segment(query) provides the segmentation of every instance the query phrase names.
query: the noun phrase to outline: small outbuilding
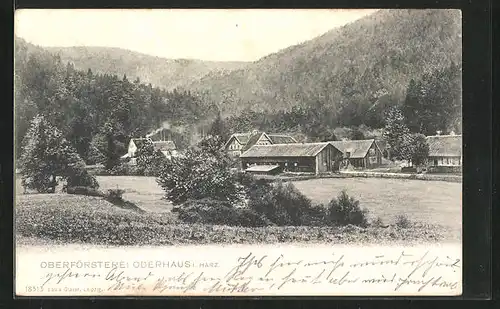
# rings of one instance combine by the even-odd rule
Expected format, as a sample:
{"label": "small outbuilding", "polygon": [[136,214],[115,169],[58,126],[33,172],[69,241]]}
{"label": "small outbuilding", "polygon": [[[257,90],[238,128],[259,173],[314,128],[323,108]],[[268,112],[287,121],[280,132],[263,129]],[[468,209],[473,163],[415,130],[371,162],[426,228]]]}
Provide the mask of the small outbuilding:
{"label": "small outbuilding", "polygon": [[[297,143],[285,144],[263,145],[255,145],[240,155],[242,169],[249,172],[257,171],[261,173],[270,173],[279,171],[290,172],[298,172],[320,174],[320,173],[337,171],[343,154],[329,142],[321,143]],[[270,166],[268,171],[263,167]]]}
{"label": "small outbuilding", "polygon": [[356,168],[375,168],[381,165],[383,156],[382,152],[377,144],[373,138],[368,140],[349,140],[335,141],[329,142],[337,149],[342,152],[343,156],[343,166],[351,165]]}

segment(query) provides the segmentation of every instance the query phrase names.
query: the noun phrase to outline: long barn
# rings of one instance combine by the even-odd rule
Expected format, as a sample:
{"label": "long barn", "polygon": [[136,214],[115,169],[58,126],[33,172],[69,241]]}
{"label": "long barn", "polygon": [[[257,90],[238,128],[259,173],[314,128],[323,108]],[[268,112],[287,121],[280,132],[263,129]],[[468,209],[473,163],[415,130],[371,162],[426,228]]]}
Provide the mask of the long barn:
{"label": "long barn", "polygon": [[334,147],[331,143],[325,142],[321,143],[305,143],[265,145],[255,145],[240,155],[241,163],[243,169],[249,172],[304,172],[317,174],[325,172],[337,171],[343,155],[341,151]]}

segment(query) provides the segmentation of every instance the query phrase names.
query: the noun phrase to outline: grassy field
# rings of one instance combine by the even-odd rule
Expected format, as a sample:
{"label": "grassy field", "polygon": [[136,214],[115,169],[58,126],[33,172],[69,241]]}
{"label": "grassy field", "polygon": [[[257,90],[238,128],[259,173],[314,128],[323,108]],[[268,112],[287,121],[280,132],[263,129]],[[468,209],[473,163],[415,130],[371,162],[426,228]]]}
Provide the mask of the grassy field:
{"label": "grassy field", "polygon": [[[379,217],[386,223],[393,223],[397,216],[405,214],[412,220],[433,224],[443,225],[461,231],[461,183],[397,179],[361,178],[321,178],[308,180],[294,181],[294,185],[314,202],[326,204],[342,190],[346,189],[348,193],[360,201],[360,205],[370,211],[370,215]],[[156,182],[155,177],[125,176],[97,176],[102,191],[119,188],[125,190],[123,198],[134,203],[145,211],[160,213],[170,212],[172,205],[169,201],[163,199],[163,191]],[[22,194],[22,189],[18,183],[17,194]]]}
{"label": "grassy field", "polygon": [[[340,242],[369,242],[375,239],[382,241],[434,241],[442,240],[456,241],[461,239],[461,183],[395,179],[359,178],[325,178],[295,181],[294,185],[314,202],[326,204],[343,189],[360,201],[360,206],[369,210],[371,217],[380,217],[384,223],[393,226],[398,215],[405,215],[412,221],[421,225],[412,231],[403,231],[391,228],[349,232],[320,228],[298,227],[290,233],[287,228],[271,227],[255,229],[248,228],[226,227],[215,229],[200,225],[186,225],[179,222],[175,213],[171,213],[172,204],[163,199],[163,192],[153,177],[123,176],[98,176],[101,191],[118,188],[125,190],[123,198],[134,203],[147,213],[141,213],[120,209],[99,198],[64,194],[23,194],[19,182],[17,186],[17,214],[16,219],[25,229],[21,237],[36,237],[40,233],[50,233],[44,236],[54,240],[59,240],[59,227],[71,228],[63,234],[75,233],[74,226],[79,225],[86,230],[106,228],[93,237],[107,237],[93,243],[121,242],[119,238],[109,240],[117,230],[133,245],[139,234],[144,234],[149,244],[234,242],[239,243],[247,243],[252,241],[275,242],[313,241]],[[327,236],[334,232],[345,236]],[[165,233],[169,235],[168,239],[163,238]],[[47,218],[40,223],[40,217]],[[52,224],[60,226],[53,229]],[[60,217],[65,222],[58,222]]]}
{"label": "grassy field", "polygon": [[342,190],[346,190],[351,195],[360,201],[360,206],[368,209],[373,216],[379,216],[385,223],[392,223],[398,215],[407,215],[410,220],[442,225],[450,227],[460,232],[461,228],[461,200],[462,184],[458,183],[431,181],[396,179],[362,178],[321,178],[294,182],[295,186],[315,202],[326,204]]}
{"label": "grassy field", "polygon": [[99,197],[94,197],[55,193],[57,194],[35,194],[18,196],[16,211],[16,241],[18,246],[46,245],[72,243],[114,246],[133,245],[142,245],[165,246],[184,244],[251,244],[274,243],[321,243],[344,244],[410,244],[444,242],[456,242],[459,238],[447,228],[418,224],[407,228],[400,228],[394,225],[384,228],[375,226],[362,228],[350,225],[313,227],[305,226],[291,226],[287,227],[271,226],[251,228],[235,226],[226,226],[182,223],[169,213],[152,213],[121,209]]}
{"label": "grassy field", "polygon": [[152,177],[132,176],[96,176],[97,179],[100,185],[100,189],[104,191],[118,188],[126,191],[124,192],[123,198],[134,203],[145,211],[154,212],[169,212],[172,208],[172,203],[164,199],[163,200],[164,192],[156,182],[156,178]]}

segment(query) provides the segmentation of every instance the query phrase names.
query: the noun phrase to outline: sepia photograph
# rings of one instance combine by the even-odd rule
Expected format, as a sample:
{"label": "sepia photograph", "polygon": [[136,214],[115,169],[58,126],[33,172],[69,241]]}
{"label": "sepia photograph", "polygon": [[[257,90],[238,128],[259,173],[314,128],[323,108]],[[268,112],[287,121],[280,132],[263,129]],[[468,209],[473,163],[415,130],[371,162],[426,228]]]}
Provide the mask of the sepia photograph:
{"label": "sepia photograph", "polygon": [[15,224],[16,296],[125,296],[436,295],[460,295],[462,286],[462,11],[446,9],[23,9],[15,11],[14,86]]}

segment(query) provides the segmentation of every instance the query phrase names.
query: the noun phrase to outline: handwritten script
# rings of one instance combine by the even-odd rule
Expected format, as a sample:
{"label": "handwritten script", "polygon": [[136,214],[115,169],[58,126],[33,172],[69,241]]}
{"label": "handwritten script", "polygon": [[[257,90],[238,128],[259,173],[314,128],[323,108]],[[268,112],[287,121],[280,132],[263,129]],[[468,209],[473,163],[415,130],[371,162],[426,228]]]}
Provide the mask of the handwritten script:
{"label": "handwritten script", "polygon": [[22,295],[201,295],[347,295],[386,295],[425,294],[455,295],[461,292],[461,279],[462,267],[461,258],[441,253],[437,254],[430,250],[401,250],[380,254],[355,254],[338,250],[329,250],[321,255],[309,255],[307,251],[293,252],[289,250],[266,252],[262,250],[238,250],[237,254],[225,255],[217,261],[180,261],[176,264],[157,263],[116,263],[107,268],[93,268],[77,267],[77,263],[60,264],[68,267],[45,267],[37,270],[39,280],[31,276],[28,284],[18,286]]}

